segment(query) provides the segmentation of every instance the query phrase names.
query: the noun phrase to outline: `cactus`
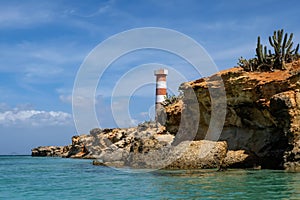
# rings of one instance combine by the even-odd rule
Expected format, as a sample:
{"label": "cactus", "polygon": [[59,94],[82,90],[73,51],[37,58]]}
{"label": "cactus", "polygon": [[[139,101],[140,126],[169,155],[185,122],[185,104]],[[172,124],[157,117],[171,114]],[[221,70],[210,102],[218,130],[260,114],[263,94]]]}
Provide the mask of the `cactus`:
{"label": "cactus", "polygon": [[258,67],[257,65],[256,70],[262,70],[273,71],[272,55],[270,49],[269,52],[269,56],[268,53],[267,46],[263,46],[260,42],[260,38],[258,35],[257,44],[256,53],[258,60]]}
{"label": "cactus", "polygon": [[253,71],[252,65],[251,67],[248,60],[243,58],[244,57],[240,57],[238,60],[238,61],[237,65],[241,67],[246,71]]}
{"label": "cactus", "polygon": [[294,60],[298,60],[300,57],[299,53],[298,55],[299,48],[299,44],[297,44],[296,48],[291,51],[290,52],[291,56],[290,54],[288,59],[290,59],[287,61],[291,61],[290,62]]}
{"label": "cactus", "polygon": [[246,71],[251,71],[249,72],[255,71],[257,70],[258,62],[257,58],[249,59],[250,60],[245,59],[242,57],[240,57],[238,61],[240,61],[236,64],[239,64],[237,65],[241,67]]}
{"label": "cactus", "polygon": [[[274,68],[283,69],[285,69],[285,63],[290,61],[293,60],[292,57],[293,52],[295,52],[295,50],[292,50],[293,42],[292,43],[293,33],[290,34],[289,39],[287,39],[289,34],[285,33],[284,38],[283,37],[283,29],[279,30],[276,33],[276,31],[275,30],[272,38],[270,35],[269,40],[270,44],[274,49],[275,55]],[[283,41],[282,42],[282,37],[283,39]]]}
{"label": "cactus", "polygon": [[260,42],[260,36],[258,36],[257,43],[256,54],[258,58],[259,63],[263,63],[266,62],[266,56],[263,52],[263,46]]}
{"label": "cactus", "polygon": [[273,69],[278,69],[282,70],[286,69],[285,64],[291,62],[300,58],[300,55],[298,54],[299,48],[299,43],[294,50],[292,41],[293,37],[293,32],[289,36],[286,32],[284,35],[284,29],[274,31],[274,35],[269,37],[269,44],[274,48],[274,53],[270,50],[267,49],[267,47],[261,44],[259,35],[257,41],[256,54],[256,58],[254,58],[247,60],[241,57],[238,64],[240,66],[246,71],[273,71]]}
{"label": "cactus", "polygon": [[300,44],[298,44],[295,49],[295,53],[294,51],[295,55],[298,55],[299,45]]}

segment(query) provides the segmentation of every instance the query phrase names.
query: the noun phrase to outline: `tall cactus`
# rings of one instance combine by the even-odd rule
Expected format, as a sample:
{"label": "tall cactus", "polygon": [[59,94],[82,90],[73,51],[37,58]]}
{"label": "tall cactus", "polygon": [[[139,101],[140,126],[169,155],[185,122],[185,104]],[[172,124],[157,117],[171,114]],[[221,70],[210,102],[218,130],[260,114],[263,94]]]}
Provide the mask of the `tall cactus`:
{"label": "tall cactus", "polygon": [[[259,63],[265,63],[266,61],[266,54],[264,54],[263,50],[263,46],[260,42],[260,36],[258,36],[257,41],[256,55],[257,55]],[[266,46],[265,49],[266,51]]]}
{"label": "tall cactus", "polygon": [[269,39],[270,45],[274,48],[275,54],[276,55],[280,55],[281,53],[281,48],[282,44],[281,46],[282,41],[283,29],[279,30],[276,32],[275,30],[274,33],[272,37],[270,36],[269,35]]}
{"label": "tall cactus", "polygon": [[275,30],[272,38],[270,35],[269,39],[270,45],[274,48],[275,56],[274,67],[277,68],[281,69],[285,69],[285,63],[290,59],[292,54],[294,50],[292,50],[293,42],[292,43],[293,33],[290,34],[289,39],[286,38],[288,38],[288,34],[286,32],[283,39],[283,29],[279,30],[276,33],[276,31]]}
{"label": "tall cactus", "polygon": [[294,52],[296,56],[298,56],[299,44],[296,46],[295,52]]}
{"label": "tall cactus", "polygon": [[[273,71],[272,55],[270,49],[268,52],[267,47],[268,46],[263,46],[260,42],[260,36],[258,36],[257,43],[256,54],[258,59],[258,63],[257,70],[262,70],[263,68],[265,71],[267,67],[267,70]],[[269,51],[269,56],[268,54]]]}
{"label": "tall cactus", "polygon": [[239,59],[238,65],[242,67],[247,71],[273,71],[273,69],[279,69],[281,70],[286,69],[285,63],[289,63],[300,58],[300,54],[298,53],[300,46],[298,43],[295,49],[293,49],[293,41],[292,43],[293,36],[292,32],[289,36],[286,32],[284,35],[284,29],[274,31],[274,35],[269,37],[269,41],[274,50],[274,53],[265,46],[261,44],[260,38],[258,35],[257,41],[256,54],[256,58],[254,58],[247,60],[243,58]]}

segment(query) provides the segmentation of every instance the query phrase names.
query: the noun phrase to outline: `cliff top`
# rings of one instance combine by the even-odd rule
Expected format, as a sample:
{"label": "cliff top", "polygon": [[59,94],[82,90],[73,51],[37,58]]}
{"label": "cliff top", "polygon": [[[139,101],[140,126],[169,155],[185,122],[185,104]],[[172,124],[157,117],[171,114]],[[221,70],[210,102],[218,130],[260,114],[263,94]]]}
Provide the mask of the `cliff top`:
{"label": "cliff top", "polygon": [[260,84],[264,84],[276,81],[283,81],[288,79],[294,75],[300,72],[300,59],[296,61],[294,61],[286,64],[286,70],[276,70],[272,72],[268,71],[269,72],[257,72],[259,71],[249,72],[245,71],[242,67],[236,67],[224,70],[221,71],[209,77],[200,78],[200,79],[193,81],[192,81],[185,83],[194,88],[195,87],[200,87],[204,86],[208,83],[206,82],[211,82],[215,81],[215,78],[221,76],[223,79],[223,81],[231,81],[235,79],[247,78],[248,81],[255,80],[256,83],[260,85]]}

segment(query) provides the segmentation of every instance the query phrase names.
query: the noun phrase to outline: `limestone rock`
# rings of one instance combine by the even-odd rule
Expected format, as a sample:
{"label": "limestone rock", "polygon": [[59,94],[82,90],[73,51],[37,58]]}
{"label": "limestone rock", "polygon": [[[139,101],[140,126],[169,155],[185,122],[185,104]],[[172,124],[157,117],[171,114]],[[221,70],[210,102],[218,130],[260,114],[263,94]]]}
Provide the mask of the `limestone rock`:
{"label": "limestone rock", "polygon": [[[300,153],[299,147],[300,133],[300,60],[291,63],[287,64],[287,70],[276,70],[273,72],[247,72],[238,67],[222,71],[210,77],[204,78],[194,81],[184,83],[179,87],[183,92],[184,97],[182,102],[173,104],[166,107],[167,116],[166,129],[174,134],[180,133],[179,126],[183,130],[188,130],[191,125],[182,123],[182,117],[185,110],[190,109],[184,118],[191,120],[199,115],[197,130],[194,140],[202,140],[211,136],[209,130],[213,129],[219,126],[223,128],[219,140],[223,141],[227,141],[229,150],[235,151],[242,150],[249,152],[258,160],[262,168],[298,170]],[[210,121],[219,116],[212,116],[212,108],[213,102],[216,109],[216,113],[226,112],[225,120],[225,124],[218,124],[218,120]],[[191,98],[188,98],[192,92],[196,95],[198,104],[199,111],[192,112],[191,110],[196,110],[195,105],[190,105]],[[219,105],[220,99],[226,99],[226,107]],[[219,89],[224,85],[225,93],[223,96]],[[186,131],[185,134],[190,137],[190,131]],[[214,102],[210,100],[214,97]]]}
{"label": "limestone rock", "polygon": [[223,159],[222,167],[225,168],[258,168],[260,167],[259,163],[259,159],[254,155],[250,153],[248,153],[244,150],[239,150],[235,151],[232,150],[228,151],[224,160]]}
{"label": "limestone rock", "polygon": [[199,141],[188,141],[180,143],[176,148],[175,146],[175,152],[180,152],[180,157],[164,168],[167,169],[201,169],[218,168],[222,165],[223,161],[226,156],[227,148],[227,143],[222,141],[218,142],[203,140]]}
{"label": "limestone rock", "polygon": [[135,148],[136,152],[131,152],[128,158],[125,163],[125,165],[130,167],[137,168],[165,169],[198,169],[219,168],[221,165],[226,155],[227,150],[227,146],[226,142],[216,142],[203,140],[201,141],[188,141],[182,142],[178,145],[174,146],[161,146],[157,143],[150,146],[153,148],[146,148],[146,151],[140,151]]}
{"label": "limestone rock", "polygon": [[36,157],[38,156],[42,156],[42,157],[46,156],[51,157],[61,157],[63,153],[63,148],[65,147],[59,146],[41,146],[36,148],[35,148],[31,150],[32,152],[32,154],[31,155]]}

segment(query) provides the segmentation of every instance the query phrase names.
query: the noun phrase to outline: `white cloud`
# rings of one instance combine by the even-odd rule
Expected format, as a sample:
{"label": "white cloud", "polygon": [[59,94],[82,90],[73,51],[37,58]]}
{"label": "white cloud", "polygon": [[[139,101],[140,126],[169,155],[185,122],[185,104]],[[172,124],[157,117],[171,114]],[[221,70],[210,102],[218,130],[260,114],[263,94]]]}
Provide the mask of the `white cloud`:
{"label": "white cloud", "polygon": [[51,11],[50,7],[53,6],[48,3],[39,4],[35,3],[28,3],[30,2],[25,3],[19,2],[18,5],[10,4],[2,4],[1,8],[0,9],[1,14],[0,23],[0,28],[15,27],[28,27],[28,25],[38,24],[47,22],[51,21],[54,17],[55,16],[53,12]]}
{"label": "white cloud", "polygon": [[71,114],[60,111],[52,111],[30,110],[21,110],[17,108],[13,108],[15,109],[0,112],[0,125],[7,126],[39,126],[37,127],[46,126],[68,125],[70,125],[72,121],[72,117]]}
{"label": "white cloud", "polygon": [[[13,44],[0,44],[0,72],[24,72],[28,75],[32,76],[43,77],[55,76],[63,74],[70,70],[74,67],[78,67],[88,52],[88,48],[82,46],[75,43],[71,41],[65,41],[58,40],[54,41],[49,41],[42,43],[32,42],[28,42],[24,41],[19,43]],[[60,45],[56,44],[60,42]]]}
{"label": "white cloud", "polygon": [[80,13],[80,9],[79,11],[75,9],[70,10],[66,10],[65,13],[71,15],[73,15],[81,17],[88,18],[97,16],[101,14],[105,14],[111,9],[111,5],[107,4],[108,5],[100,6],[96,11],[92,12],[94,11],[84,14],[85,13]]}
{"label": "white cloud", "polygon": [[[35,91],[39,90],[40,85],[43,84],[46,86],[50,84],[62,84],[67,85],[71,84],[76,74],[76,70],[80,65],[86,53],[84,49],[80,44],[81,48],[71,41],[58,41],[54,42],[50,41],[46,41],[45,43],[29,42],[22,42],[15,44],[0,44],[0,73],[14,73],[17,77],[17,84],[24,89],[31,91]],[[11,87],[6,86],[2,89],[7,92],[1,92],[2,96],[17,96]],[[57,46],[57,42],[62,44]],[[2,84],[9,84],[9,82],[7,83],[3,82]],[[7,90],[12,90],[11,92]]]}
{"label": "white cloud", "polygon": [[59,95],[60,102],[61,101],[64,103],[70,103],[71,105],[72,101],[72,96],[70,95],[65,95],[61,94],[63,95]]}
{"label": "white cloud", "polygon": [[147,112],[142,112],[139,114],[143,117],[148,117],[149,115],[149,113]]}
{"label": "white cloud", "polygon": [[[84,57],[87,52],[84,52],[83,46],[79,47],[77,43],[71,40],[65,40],[65,38],[59,38],[55,39],[49,40],[43,43],[24,41],[14,46],[12,46],[12,48],[16,48],[20,51],[18,55],[25,52],[27,56],[38,60],[48,61],[52,61],[59,64],[63,64],[68,62],[81,61]],[[8,48],[11,46],[6,46],[3,48]],[[80,50],[76,49],[78,48],[82,48]]]}

